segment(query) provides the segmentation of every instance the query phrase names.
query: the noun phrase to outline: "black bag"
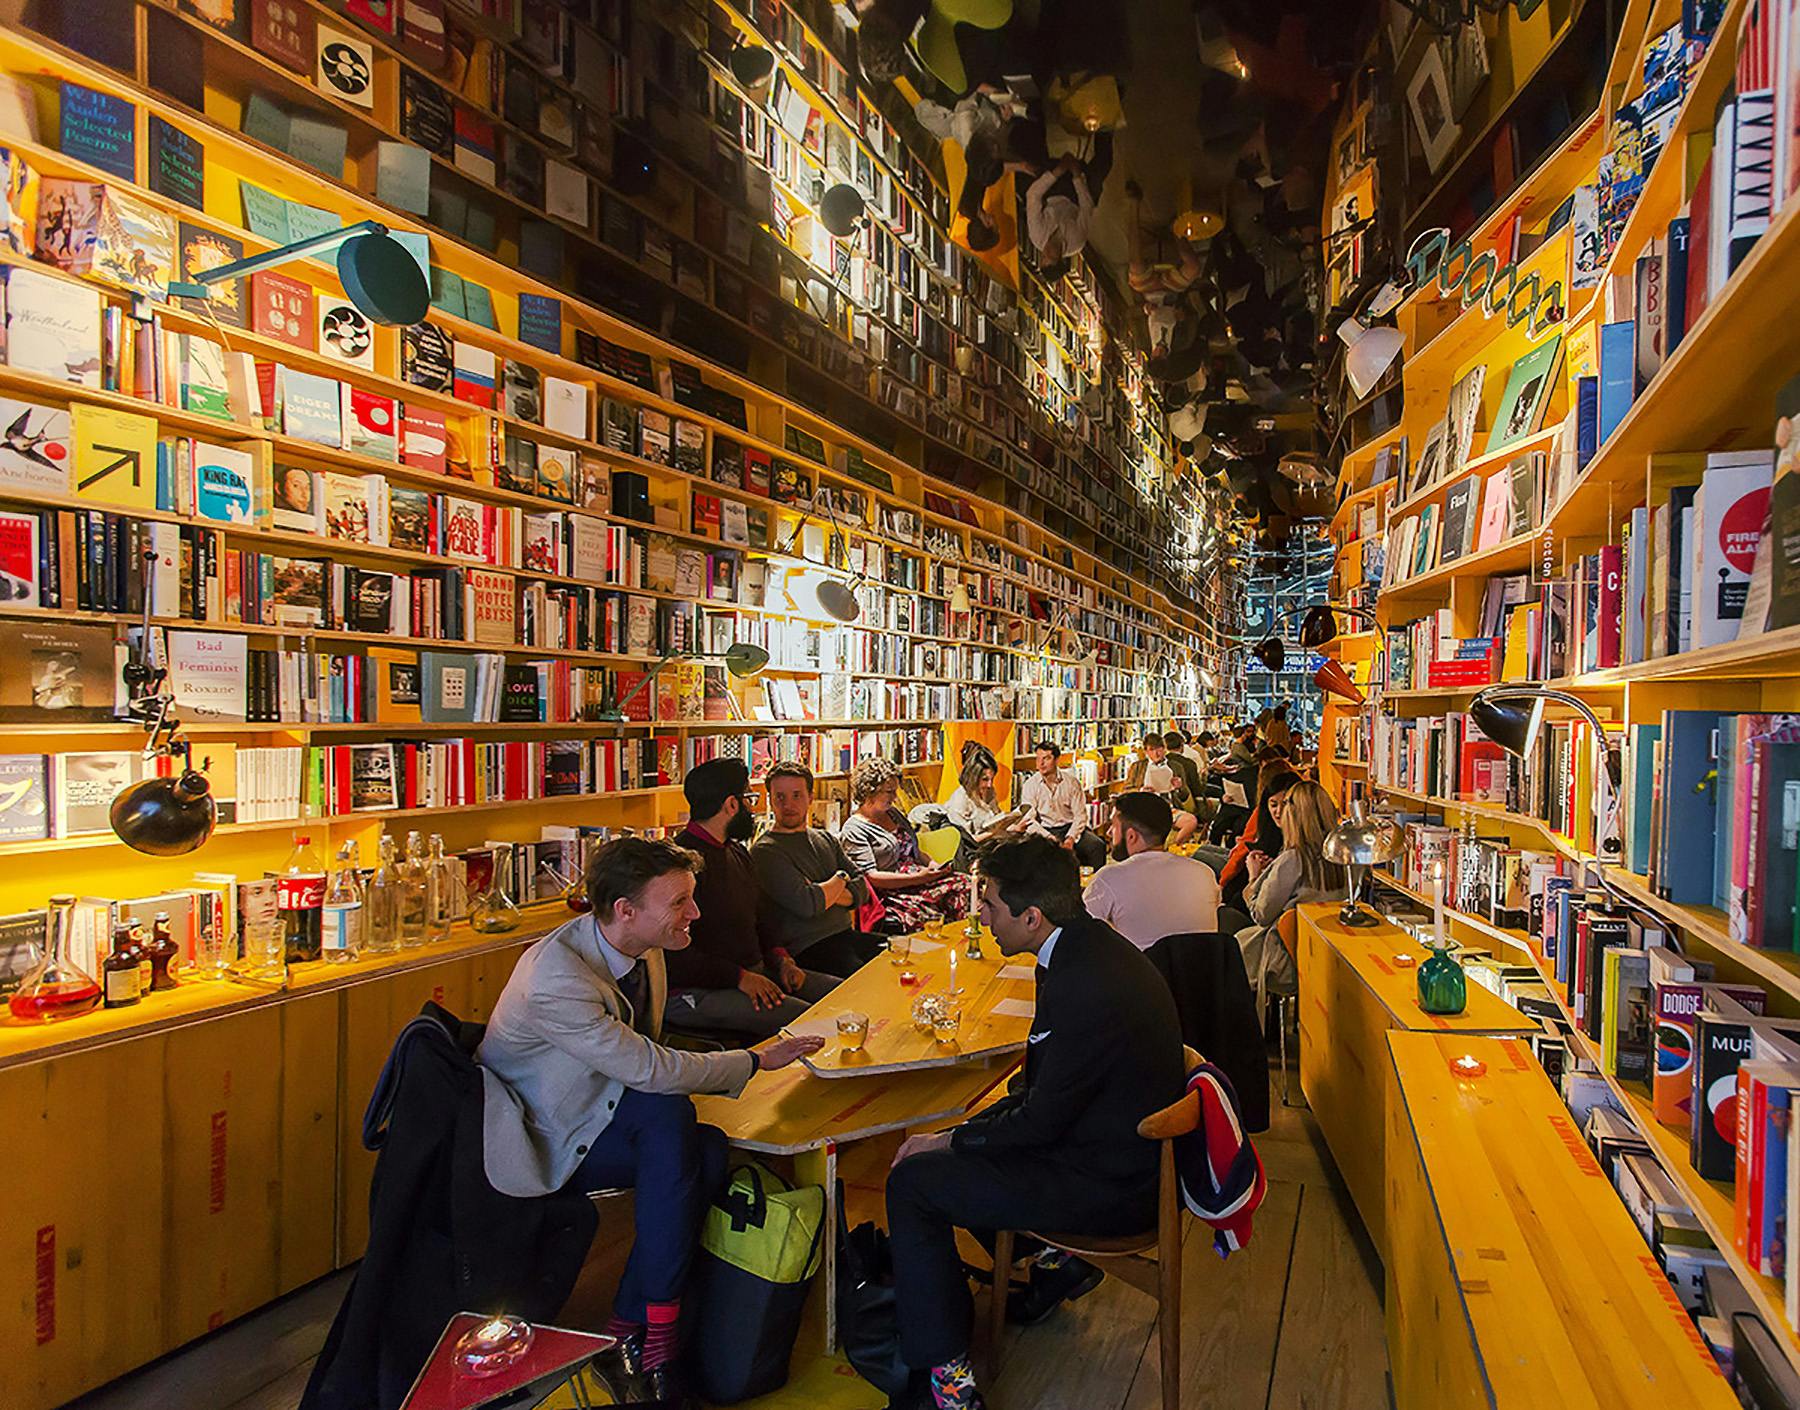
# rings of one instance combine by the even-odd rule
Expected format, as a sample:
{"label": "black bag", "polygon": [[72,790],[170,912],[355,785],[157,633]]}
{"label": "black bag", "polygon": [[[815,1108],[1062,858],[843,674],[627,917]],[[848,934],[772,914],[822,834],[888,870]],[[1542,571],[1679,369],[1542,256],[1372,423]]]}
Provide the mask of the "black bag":
{"label": "black bag", "polygon": [[756,1164],[735,1167],[727,1188],[708,1211],[692,1275],[692,1298],[696,1306],[688,1359],[698,1394],[710,1404],[733,1404],[774,1391],[785,1384],[808,1290],[821,1260],[825,1191],[816,1185],[796,1189]]}
{"label": "black bag", "polygon": [[840,1195],[838,1207],[837,1327],[840,1345],[847,1359],[861,1376],[892,1399],[903,1397],[912,1375],[901,1357],[891,1254],[887,1235],[870,1221],[849,1230]]}

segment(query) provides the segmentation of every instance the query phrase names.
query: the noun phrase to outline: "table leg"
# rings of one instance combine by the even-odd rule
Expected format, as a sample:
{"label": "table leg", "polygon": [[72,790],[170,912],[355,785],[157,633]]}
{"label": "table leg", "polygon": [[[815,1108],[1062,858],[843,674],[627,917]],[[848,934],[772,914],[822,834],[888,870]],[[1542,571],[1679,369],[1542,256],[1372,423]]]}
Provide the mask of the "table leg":
{"label": "table leg", "polygon": [[824,1225],[822,1236],[823,1256],[819,1273],[815,1281],[814,1304],[823,1299],[823,1316],[808,1315],[803,1333],[816,1327],[822,1327],[822,1339],[817,1355],[832,1355],[837,1347],[836,1306],[836,1235],[838,1223],[837,1143],[827,1142],[823,1146],[798,1153],[793,1157],[796,1185],[819,1184],[825,1192]]}

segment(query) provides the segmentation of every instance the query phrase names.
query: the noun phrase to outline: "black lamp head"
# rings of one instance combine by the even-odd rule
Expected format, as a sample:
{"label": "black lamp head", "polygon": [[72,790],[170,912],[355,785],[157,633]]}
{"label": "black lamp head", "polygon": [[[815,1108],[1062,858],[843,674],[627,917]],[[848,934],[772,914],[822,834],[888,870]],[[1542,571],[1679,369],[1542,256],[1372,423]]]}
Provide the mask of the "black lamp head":
{"label": "black lamp head", "polygon": [[1303,618],[1299,633],[1299,638],[1303,646],[1316,651],[1329,643],[1338,635],[1335,613],[1328,605],[1320,604],[1309,609]]}
{"label": "black lamp head", "polygon": [[109,815],[113,831],[128,847],[150,855],[172,857],[192,852],[209,840],[217,821],[217,810],[206,775],[189,768],[177,777],[150,777],[125,788],[114,798]]}
{"label": "black lamp head", "polygon": [[1270,672],[1279,673],[1285,665],[1285,647],[1283,642],[1278,636],[1271,636],[1256,645],[1252,650],[1251,655]]}
{"label": "black lamp head", "polygon": [[342,244],[337,251],[337,267],[347,297],[358,310],[375,323],[392,326],[409,326],[424,320],[430,304],[430,288],[423,269],[411,253],[388,234],[369,234],[356,235]]}
{"label": "black lamp head", "polygon": [[821,222],[830,234],[837,238],[846,238],[854,233],[866,210],[866,204],[861,194],[851,185],[840,183],[829,187],[820,199],[819,216]]}
{"label": "black lamp head", "polygon": [[727,62],[730,70],[739,85],[746,89],[753,89],[770,78],[775,66],[775,59],[771,51],[760,46],[745,44],[733,49]]}
{"label": "black lamp head", "polygon": [[1497,698],[1484,691],[1471,701],[1469,714],[1482,733],[1513,755],[1522,757],[1529,752],[1542,718],[1545,703],[1542,698],[1522,699]]}

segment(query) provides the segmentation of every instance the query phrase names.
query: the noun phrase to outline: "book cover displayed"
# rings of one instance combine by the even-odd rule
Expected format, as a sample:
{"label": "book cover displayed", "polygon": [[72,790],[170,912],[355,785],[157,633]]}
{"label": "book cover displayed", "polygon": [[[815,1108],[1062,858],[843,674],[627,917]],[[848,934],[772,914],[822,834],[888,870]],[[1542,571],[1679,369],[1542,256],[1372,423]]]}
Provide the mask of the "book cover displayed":
{"label": "book cover displayed", "polygon": [[341,405],[340,383],[334,379],[292,368],[283,368],[280,410],[282,430],[288,435],[334,449],[341,448],[343,431]]}
{"label": "book cover displayed", "polygon": [[272,479],[272,523],[274,528],[281,531],[322,535],[325,528],[323,490],[319,472],[289,465],[275,465]]}
{"label": "book cover displayed", "polygon": [[1456,474],[1472,455],[1481,414],[1482,395],[1487,371],[1485,364],[1478,364],[1459,378],[1451,388],[1446,419],[1448,428],[1441,474],[1444,478]]}
{"label": "book cover displayed", "polygon": [[9,366],[97,389],[101,384],[101,297],[98,290],[34,269],[14,265],[6,270],[5,299],[6,328],[5,355]]}
{"label": "book cover displayed", "polygon": [[1486,453],[1494,453],[1536,434],[1541,428],[1545,410],[1548,405],[1561,350],[1561,335],[1555,334],[1519,358],[1510,371],[1497,416],[1486,443]]}
{"label": "book cover displayed", "polygon": [[[242,241],[183,221],[179,224],[177,259],[180,279],[191,282],[198,275],[244,258]],[[182,298],[181,304],[191,311],[207,314],[227,326],[247,329],[250,325],[247,281],[241,277],[210,286],[205,300]]]}
{"label": "book cover displayed", "polygon": [[473,640],[479,643],[510,646],[517,644],[517,593],[514,578],[510,574],[471,568],[467,580],[472,606]]}
{"label": "book cover displayed", "polygon": [[59,123],[59,149],[66,157],[85,163],[128,183],[136,180],[135,106],[123,99],[65,80],[60,86]]}
{"label": "book cover displayed", "polygon": [[0,397],[0,490],[64,497],[71,492],[71,424],[69,410],[9,397]]}
{"label": "book cover displayed", "polygon": [[371,646],[367,652],[370,672],[374,682],[375,719],[384,723],[415,723],[421,720],[421,671],[419,657],[411,651]]}
{"label": "book cover displayed", "polygon": [[374,458],[389,461],[398,461],[398,431],[395,399],[348,384],[342,384],[343,449]]}
{"label": "book cover displayed", "polygon": [[151,416],[144,416],[111,407],[76,403],[72,417],[74,487],[77,497],[108,505],[147,510],[157,509],[157,420]]}
{"label": "book cover displayed", "polygon": [[45,839],[50,835],[48,776],[48,761],[45,755],[0,755],[0,841],[18,842]]}
{"label": "book cover displayed", "polygon": [[451,393],[454,383],[455,355],[453,338],[447,333],[428,321],[407,326],[401,332],[401,377],[406,383],[429,391],[444,394]]}
{"label": "book cover displayed", "polygon": [[493,352],[459,340],[453,347],[453,395],[458,399],[485,410],[495,410],[498,372],[498,360]]}
{"label": "book cover displayed", "polygon": [[402,409],[400,432],[399,459],[404,465],[438,474],[448,474],[448,432],[444,414],[436,410],[407,403]]}
{"label": "book cover displayed", "polygon": [[195,440],[190,443],[195,493],[195,512],[202,517],[222,522],[249,524],[255,519],[259,498],[255,460],[250,452]]}
{"label": "book cover displayed", "polygon": [[43,526],[36,512],[0,511],[0,609],[11,607],[36,607],[42,604],[42,584],[40,580],[40,539]]}
{"label": "book cover displayed", "polygon": [[1735,641],[1748,595],[1751,573],[1768,518],[1774,459],[1774,451],[1720,452],[1707,456],[1707,467],[1694,500],[1693,538],[1690,547],[1694,588],[1693,647],[1700,648]]}
{"label": "book cover displayed", "polygon": [[316,26],[316,43],[317,64],[315,82],[322,91],[359,107],[372,109],[374,105],[374,59],[372,46],[365,41],[319,22]]}
{"label": "book cover displayed", "polygon": [[53,835],[59,838],[109,832],[110,828],[110,807],[119,792],[146,776],[146,764],[139,750],[72,752],[51,755],[49,768]]}
{"label": "book cover displayed", "polygon": [[323,297],[318,300],[318,350],[355,368],[372,372],[374,363],[374,331],[372,321],[347,299]]}
{"label": "book cover displayed", "polygon": [[308,351],[313,350],[316,331],[315,292],[311,285],[275,271],[261,271],[249,275],[251,328],[256,333]]}
{"label": "book cover displayed", "polygon": [[275,625],[323,627],[326,618],[328,569],[324,560],[270,555],[265,558],[267,583],[265,598]]}
{"label": "book cover displayed", "polygon": [[357,743],[350,746],[351,810],[392,809],[401,805],[396,785],[395,747],[390,744]]}
{"label": "book cover displayed", "polygon": [[194,719],[245,720],[248,707],[248,639],[240,633],[209,633],[172,630],[166,633],[168,682],[182,716]]}
{"label": "book cover displayed", "polygon": [[426,723],[473,721],[477,700],[477,658],[470,653],[424,651],[419,654],[421,718]]}
{"label": "book cover displayed", "polygon": [[295,73],[310,77],[313,70],[315,16],[311,10],[290,0],[249,0],[251,45],[255,50]]}

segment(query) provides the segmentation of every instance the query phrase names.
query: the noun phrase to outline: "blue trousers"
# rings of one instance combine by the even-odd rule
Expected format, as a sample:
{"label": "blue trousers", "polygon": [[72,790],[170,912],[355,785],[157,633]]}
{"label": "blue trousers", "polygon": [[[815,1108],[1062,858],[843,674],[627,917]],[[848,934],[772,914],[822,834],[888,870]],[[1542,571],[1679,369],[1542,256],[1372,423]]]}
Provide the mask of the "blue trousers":
{"label": "blue trousers", "polygon": [[608,1126],[595,1137],[567,1187],[585,1192],[625,1187],[635,1189],[635,1238],[614,1302],[615,1316],[639,1324],[646,1322],[646,1303],[673,1302],[681,1297],[707,1208],[724,1188],[727,1172],[727,1141],[719,1128],[698,1124],[692,1100],[683,1094],[653,1094],[626,1089]]}

